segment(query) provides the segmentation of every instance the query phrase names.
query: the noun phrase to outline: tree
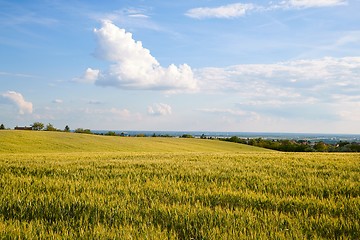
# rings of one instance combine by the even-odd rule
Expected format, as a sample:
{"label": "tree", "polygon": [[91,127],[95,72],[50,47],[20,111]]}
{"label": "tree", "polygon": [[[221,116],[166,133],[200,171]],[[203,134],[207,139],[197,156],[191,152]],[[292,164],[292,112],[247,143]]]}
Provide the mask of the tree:
{"label": "tree", "polygon": [[77,128],[76,130],[75,128],[75,133],[79,133],[92,134],[91,130],[89,129]]}
{"label": "tree", "polygon": [[328,150],[328,146],[323,142],[321,141],[316,143],[315,142],[314,148],[316,151],[321,152],[326,152]]}
{"label": "tree", "polygon": [[48,123],[45,129],[47,131],[57,131],[57,129],[50,123]]}
{"label": "tree", "polygon": [[183,138],[193,138],[193,136],[189,134],[184,134],[180,137]]}
{"label": "tree", "polygon": [[1,124],[0,126],[0,130],[4,130],[5,128],[4,124]]}
{"label": "tree", "polygon": [[44,124],[40,122],[34,122],[31,126],[33,130],[35,130],[39,131],[43,129],[44,128]]}
{"label": "tree", "polygon": [[68,125],[66,125],[64,129],[64,132],[70,132],[70,129]]}
{"label": "tree", "polygon": [[342,142],[344,141],[341,141],[338,143],[339,147],[343,147],[351,143],[347,141]]}
{"label": "tree", "polygon": [[105,135],[110,136],[116,136],[116,132],[112,131],[107,131],[109,132],[105,133]]}

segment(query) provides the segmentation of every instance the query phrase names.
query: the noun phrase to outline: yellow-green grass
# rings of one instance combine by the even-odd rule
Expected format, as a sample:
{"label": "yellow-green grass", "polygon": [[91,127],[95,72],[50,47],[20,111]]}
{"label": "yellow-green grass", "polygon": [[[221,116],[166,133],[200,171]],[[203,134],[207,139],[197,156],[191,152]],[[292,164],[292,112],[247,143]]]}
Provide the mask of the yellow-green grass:
{"label": "yellow-green grass", "polygon": [[[54,141],[52,136],[63,137],[67,140],[59,143],[61,147],[47,147],[38,152],[26,147],[23,153],[9,150],[0,154],[0,236],[4,239],[199,239],[360,239],[360,154],[298,153],[283,153],[244,148],[240,145],[217,141],[194,139],[132,138],[108,137],[55,133],[16,133]],[[76,147],[71,146],[64,152],[63,144],[72,142]],[[119,142],[128,147],[115,148]],[[80,148],[84,142],[90,146]],[[77,141],[84,141],[79,146]],[[150,146],[156,150],[146,149]],[[96,151],[90,150],[97,147]]]}
{"label": "yellow-green grass", "polygon": [[21,131],[7,130],[5,131],[0,131],[0,153],[25,153],[76,152],[230,152],[249,152],[270,151],[264,149],[250,146],[224,142],[213,140],[176,138],[129,137],[107,136],[60,132],[32,131]]}

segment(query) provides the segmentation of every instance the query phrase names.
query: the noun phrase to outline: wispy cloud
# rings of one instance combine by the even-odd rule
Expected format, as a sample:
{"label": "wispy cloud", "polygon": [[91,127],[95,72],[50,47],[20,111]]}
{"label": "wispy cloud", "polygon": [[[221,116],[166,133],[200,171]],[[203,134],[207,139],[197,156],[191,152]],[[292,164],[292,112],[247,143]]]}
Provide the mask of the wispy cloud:
{"label": "wispy cloud", "polygon": [[123,8],[123,12],[129,17],[134,18],[146,18],[146,19],[150,18],[150,17],[147,10],[142,8],[125,8],[124,10]]}
{"label": "wispy cloud", "polygon": [[264,92],[269,93],[269,90],[273,88],[302,91],[306,90],[314,92],[312,94],[321,95],[318,90],[331,88],[337,92],[341,91],[351,91],[356,88],[360,92],[360,85],[358,80],[360,76],[360,72],[357,70],[360,66],[360,57],[349,57],[339,58],[325,57],[325,58],[309,60],[299,60],[275,63],[273,64],[248,64],[238,65],[222,68],[204,68],[196,70],[196,77],[201,80],[200,84],[203,89],[216,90],[222,89],[225,91],[245,91],[253,89],[253,92]]}
{"label": "wispy cloud", "polygon": [[[344,113],[351,111],[355,111],[354,104],[357,105],[360,97],[360,71],[360,57],[353,57],[335,58],[328,57],[320,59],[290,61],[271,64],[248,64],[238,65],[222,68],[209,68],[197,69],[195,73],[200,82],[199,84],[201,91],[206,91],[230,93],[236,93],[237,97],[238,105],[243,111],[252,111],[260,114],[262,113],[266,115],[270,114],[290,118],[301,118],[304,116],[315,118],[328,119],[335,119],[348,116]],[[243,113],[223,109],[223,113]],[[212,109],[213,113],[216,110],[220,112],[218,109]]]}
{"label": "wispy cloud", "polygon": [[18,25],[29,25],[31,24],[36,25],[40,25],[49,27],[54,25],[58,23],[58,20],[51,18],[40,16],[34,13],[28,12],[29,13],[25,13],[22,15],[12,15],[8,14],[1,16],[0,17],[1,21],[0,25],[5,25],[9,26],[9,25],[13,26]]}
{"label": "wispy cloud", "polygon": [[51,102],[57,104],[62,104],[63,102],[63,100],[61,99],[56,99]]}
{"label": "wispy cloud", "polygon": [[18,73],[2,72],[0,70],[0,77],[3,76],[8,77],[6,76],[14,77],[29,78],[37,78],[37,76],[31,75],[30,74]]}
{"label": "wispy cloud", "polygon": [[149,9],[143,8],[124,8],[110,12],[103,13],[95,12],[87,13],[90,17],[98,21],[110,21],[116,24],[121,24],[121,26],[131,29],[133,28],[150,29],[156,31],[166,31],[164,28],[154,21],[152,19],[151,14]]}
{"label": "wispy cloud", "polygon": [[284,0],[286,1],[281,1],[280,3],[272,5],[272,7],[282,8],[285,9],[289,8],[292,9],[311,8],[328,7],[332,7],[342,5],[346,5],[348,1],[344,0]]}
{"label": "wispy cloud", "polygon": [[128,8],[125,8],[121,9],[106,13],[93,13],[92,16],[94,18],[98,21],[108,20],[109,21],[116,22],[121,21],[125,23],[126,25],[127,21],[130,21],[130,18],[141,18],[146,19],[150,18],[149,16],[144,9]]}
{"label": "wispy cloud", "polygon": [[157,103],[150,106],[148,108],[148,113],[149,115],[158,116],[162,116],[171,115],[172,111],[172,109],[170,105],[162,103]]}
{"label": "wispy cloud", "polygon": [[187,16],[193,18],[201,19],[208,18],[235,18],[243,16],[249,11],[254,10],[257,8],[254,4],[252,4],[234,3],[236,4],[231,4],[212,8],[208,7],[194,8],[189,10],[184,14]]}
{"label": "wispy cloud", "polygon": [[49,27],[58,24],[58,20],[52,17],[48,17],[37,13],[36,11],[30,10],[22,5],[22,4],[15,1],[8,1],[6,2],[1,2],[1,6],[2,10],[0,13],[0,26],[9,26],[30,25],[34,25],[45,26]]}
{"label": "wispy cloud", "polygon": [[104,102],[97,100],[91,100],[87,102],[88,104],[95,105],[100,105],[104,103]]}
{"label": "wispy cloud", "polygon": [[8,91],[0,95],[3,99],[5,103],[9,103],[14,105],[18,108],[19,112],[19,114],[23,115],[24,114],[31,114],[33,111],[33,105],[32,103],[25,100],[21,93],[20,93],[13,91]]}
{"label": "wispy cloud", "polygon": [[326,7],[331,7],[343,5],[347,4],[347,0],[286,0],[278,2],[272,2],[268,5],[260,5],[245,3],[237,3],[219,6],[217,7],[202,7],[189,9],[185,14],[186,16],[197,19],[216,18],[231,19],[241,17],[253,12],[258,11],[268,11],[280,9],[286,10],[295,9],[317,8]]}
{"label": "wispy cloud", "polygon": [[338,112],[338,116],[342,119],[346,121],[350,121],[359,122],[360,120],[360,111],[356,109],[360,109],[360,105],[358,104],[353,106],[356,107],[350,110],[347,110],[343,109]]}

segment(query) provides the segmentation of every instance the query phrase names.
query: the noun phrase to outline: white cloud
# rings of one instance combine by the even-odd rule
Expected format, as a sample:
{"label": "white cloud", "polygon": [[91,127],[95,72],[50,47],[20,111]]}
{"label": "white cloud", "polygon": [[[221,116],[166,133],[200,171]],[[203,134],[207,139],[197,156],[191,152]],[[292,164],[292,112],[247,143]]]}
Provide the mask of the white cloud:
{"label": "white cloud", "polygon": [[349,121],[358,122],[360,121],[360,93],[356,96],[350,96],[335,94],[332,96],[334,99],[333,109],[336,114],[337,114],[339,118],[345,121]]}
{"label": "white cloud", "polygon": [[97,76],[95,83],[102,86],[111,86],[126,89],[140,89],[155,90],[178,91],[184,91],[195,90],[197,87],[197,82],[194,77],[191,67],[186,64],[176,66],[172,64],[166,68],[161,66],[157,60],[151,55],[149,50],[143,47],[141,41],[136,41],[132,38],[132,34],[124,30],[119,28],[110,21],[104,21],[102,27],[94,30],[98,41],[98,46],[96,55],[101,58],[112,63],[107,71],[102,72],[86,71],[85,76],[90,72],[90,76],[93,76],[92,81]]}
{"label": "white cloud", "polygon": [[236,3],[221,6],[217,7],[206,7],[194,8],[187,11],[185,15],[189,17],[198,19],[215,18],[229,19],[241,17],[253,11],[269,11],[279,9],[298,9],[313,8],[330,7],[342,5],[346,5],[348,1],[344,0],[284,0],[279,2],[270,2],[269,6],[264,6],[252,4]]}
{"label": "white cloud", "polygon": [[[105,19],[115,22],[121,22],[126,23],[132,20],[134,21],[138,21],[138,22],[134,24],[136,25],[142,22],[143,23],[149,23],[148,20],[150,17],[148,13],[148,10],[144,8],[124,8],[112,12],[110,13],[100,14],[98,13],[94,15],[96,19],[101,21]],[[145,22],[141,20],[146,20]]]}
{"label": "white cloud", "polygon": [[112,114],[113,114],[118,117],[123,118],[129,118],[131,116],[131,112],[127,109],[122,109],[112,108],[108,111]]}
{"label": "white cloud", "polygon": [[[292,89],[301,92],[307,90],[316,91],[322,89],[332,90],[335,92],[360,90],[360,84],[358,80],[360,77],[360,73],[358,70],[360,67],[360,57],[352,57],[336,58],[326,57],[321,59],[307,60],[297,60],[285,62],[281,62],[272,64],[249,64],[237,65],[224,68],[205,68],[196,70],[196,77],[201,80],[200,85],[203,89],[231,91],[251,91],[252,93],[261,92],[268,95],[270,90],[280,89],[287,90]],[[286,94],[273,90],[273,94],[281,95]],[[314,92],[314,94],[321,94],[321,92]]]}
{"label": "white cloud", "polygon": [[104,102],[97,100],[91,100],[86,103],[90,104],[95,105],[100,105],[104,103]]}
{"label": "white cloud", "polygon": [[130,14],[129,17],[134,18],[148,18],[150,17],[144,14],[138,14],[140,13],[136,14]]}
{"label": "white cloud", "polygon": [[125,13],[128,17],[133,18],[147,19],[151,17],[147,14],[147,10],[146,9],[134,8],[126,8],[128,9],[123,9],[124,15]]}
{"label": "white cloud", "polygon": [[234,3],[236,4],[231,4],[217,7],[213,8],[206,7],[198,8],[194,8],[189,10],[184,14],[187,16],[193,18],[201,19],[208,18],[235,18],[243,16],[249,11],[258,8],[254,5],[252,4]]}
{"label": "white cloud", "polygon": [[163,116],[167,115],[171,115],[172,111],[171,106],[168,105],[163,103],[159,103],[157,104],[153,104],[153,105],[148,107],[148,114],[150,115]]}
{"label": "white cloud", "polygon": [[282,1],[278,6],[282,8],[309,8],[326,7],[330,7],[335,6],[348,4],[346,0],[288,0],[286,1]]}
{"label": "white cloud", "polygon": [[2,98],[8,101],[8,102],[17,106],[19,110],[19,114],[23,115],[24,114],[31,114],[33,111],[33,105],[31,102],[27,102],[21,94],[14,91],[8,91],[5,93],[1,94]]}
{"label": "white cloud", "polygon": [[19,73],[14,73],[4,72],[0,72],[0,76],[7,76],[5,77],[9,76],[14,77],[29,78],[37,78],[37,76],[27,74]]}
{"label": "white cloud", "polygon": [[[285,118],[303,118],[303,116],[320,119],[329,119],[338,120],[340,117],[345,118],[349,112],[354,112],[354,103],[358,102],[360,95],[360,57],[354,57],[334,58],[326,57],[326,58],[307,60],[299,60],[269,64],[251,64],[237,65],[224,68],[206,68],[195,70],[196,75],[200,82],[200,90],[217,93],[221,92],[229,95],[236,94],[234,99],[242,110],[253,112],[260,114],[281,116]],[[241,114],[241,112],[234,112],[222,109],[222,113],[236,113]]]}
{"label": "white cloud", "polygon": [[60,99],[56,99],[52,101],[53,103],[58,104],[62,104],[63,102],[64,101]]}
{"label": "white cloud", "polygon": [[356,110],[353,110],[342,110],[338,111],[338,114],[340,118],[346,121],[360,122],[360,111],[357,110],[358,108],[359,110],[359,106],[358,105]]}
{"label": "white cloud", "polygon": [[95,83],[99,76],[100,71],[96,69],[88,68],[87,68],[83,76],[79,78],[75,78],[74,81],[82,83],[86,83],[91,84]]}

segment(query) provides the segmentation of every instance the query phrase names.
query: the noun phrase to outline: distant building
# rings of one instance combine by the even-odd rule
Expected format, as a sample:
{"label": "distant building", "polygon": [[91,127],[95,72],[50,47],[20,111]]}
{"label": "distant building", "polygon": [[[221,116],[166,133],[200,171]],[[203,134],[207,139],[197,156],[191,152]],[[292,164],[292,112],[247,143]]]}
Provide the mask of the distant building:
{"label": "distant building", "polygon": [[23,127],[19,127],[17,126],[13,129],[18,130],[33,130],[32,127],[26,127],[28,126]]}

